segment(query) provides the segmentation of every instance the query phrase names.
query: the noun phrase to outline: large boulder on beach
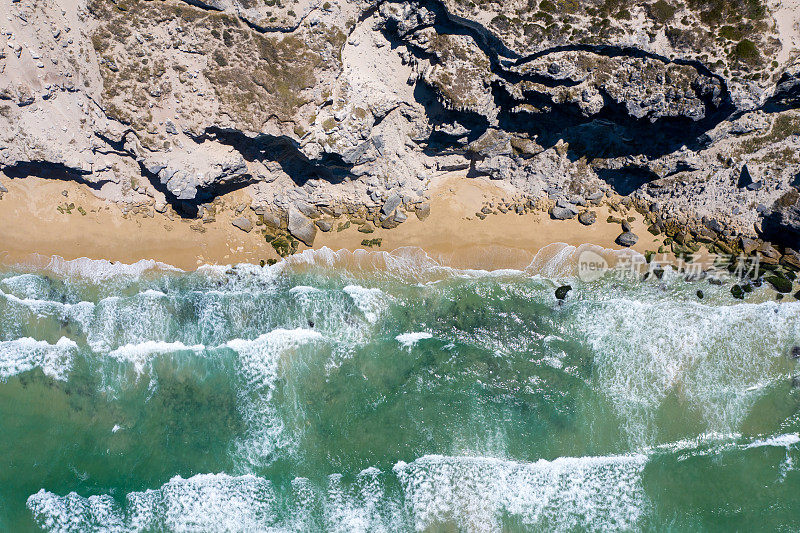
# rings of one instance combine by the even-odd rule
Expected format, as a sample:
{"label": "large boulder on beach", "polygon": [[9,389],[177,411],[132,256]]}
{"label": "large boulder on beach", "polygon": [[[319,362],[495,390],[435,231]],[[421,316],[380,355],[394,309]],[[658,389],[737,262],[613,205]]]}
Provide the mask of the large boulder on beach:
{"label": "large boulder on beach", "polygon": [[638,241],[638,236],[630,231],[626,231],[618,236],[615,242],[619,245],[625,247],[630,247],[635,245]]}
{"label": "large boulder on beach", "polygon": [[252,221],[248,218],[244,216],[239,217],[235,218],[231,221],[232,225],[245,232],[249,233],[253,229],[253,225]]}
{"label": "large boulder on beach", "polygon": [[392,194],[387,200],[382,207],[381,210],[384,216],[388,216],[399,207],[402,202],[402,198],[397,194]]}
{"label": "large boulder on beach", "polygon": [[307,245],[312,246],[317,232],[317,228],[313,221],[295,208],[289,210],[288,223],[288,230],[293,236]]}
{"label": "large boulder on beach", "polygon": [[576,214],[572,209],[557,206],[552,209],[550,214],[553,219],[560,220],[565,220],[575,218]]}

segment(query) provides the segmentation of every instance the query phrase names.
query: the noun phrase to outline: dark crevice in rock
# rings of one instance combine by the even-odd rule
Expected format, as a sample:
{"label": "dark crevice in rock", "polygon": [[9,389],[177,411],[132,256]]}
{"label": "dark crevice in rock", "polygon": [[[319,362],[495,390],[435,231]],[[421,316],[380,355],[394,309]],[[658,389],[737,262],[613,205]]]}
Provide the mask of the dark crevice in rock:
{"label": "dark crevice in rock", "polygon": [[160,180],[158,175],[149,171],[141,162],[137,161],[142,177],[146,178],[156,190],[164,194],[166,200],[173,208],[178,215],[184,218],[197,218],[199,211],[199,204],[202,202],[194,201],[190,201],[178,199]]}
{"label": "dark crevice in rock", "polygon": [[660,177],[647,168],[633,167],[624,167],[620,169],[594,169],[598,177],[610,185],[614,191],[623,196],[628,196],[645,184],[657,179]]}
{"label": "dark crevice in rock", "polygon": [[319,179],[334,183],[340,183],[351,176],[353,165],[345,161],[341,155],[332,153],[324,153],[319,160],[311,160],[301,151],[295,140],[287,136],[278,136],[263,134],[251,137],[237,130],[212,127],[206,129],[204,136],[195,140],[201,143],[204,138],[212,139],[236,149],[247,161],[273,161],[278,163],[282,169],[298,186],[302,186],[310,179]]}
{"label": "dark crevice in rock", "polygon": [[99,182],[89,181],[85,178],[92,172],[73,168],[63,164],[47,161],[23,161],[15,164],[6,166],[1,169],[11,179],[24,178],[31,176],[48,179],[79,182],[86,185],[93,189],[99,190],[107,181]]}
{"label": "dark crevice in rock", "polygon": [[200,0],[182,0],[186,3],[194,7],[205,10],[209,11],[220,12],[225,10],[207,3]]}
{"label": "dark crevice in rock", "polygon": [[[503,130],[535,136],[544,147],[551,147],[562,139],[569,144],[570,157],[574,160],[584,157],[617,157],[641,154],[653,158],[668,154],[685,145],[691,149],[700,149],[708,143],[705,133],[732,115],[735,109],[725,80],[699,61],[670,58],[635,48],[604,45],[569,45],[553,47],[524,57],[506,47],[500,38],[481,25],[454,15],[438,0],[416,0],[414,4],[435,14],[432,26],[439,34],[468,35],[489,59],[492,72],[501,80],[493,83],[491,89],[499,112],[499,127]],[[506,85],[528,81],[551,87],[575,85],[573,80],[560,80],[539,74],[516,72],[510,69],[553,53],[569,51],[587,52],[607,57],[645,58],[665,63],[692,67],[698,74],[718,81],[720,89],[716,92],[695,88],[696,95],[704,103],[705,117],[699,120],[686,117],[636,117],[630,114],[624,103],[620,103],[601,91],[605,106],[597,115],[587,117],[575,103],[555,103],[547,93],[527,91],[520,100],[509,94]],[[487,128],[487,120],[475,113],[452,110],[442,112],[441,96],[434,88],[424,87],[416,91],[418,102],[424,105],[434,124],[457,123],[475,131],[469,139],[478,138]],[[394,45],[404,44],[416,57],[437,61],[433,55],[403,38],[396,22],[387,19],[383,32]],[[428,144],[428,151],[454,149],[460,138],[444,134],[436,128]],[[515,110],[522,104],[542,111]],[[413,32],[432,25],[421,23]]]}
{"label": "dark crevice in rock", "polygon": [[766,101],[762,109],[768,113],[775,113],[800,108],[800,79],[795,75],[790,75],[785,72],[778,82],[775,93]]}
{"label": "dark crevice in rock", "polygon": [[501,56],[511,60],[520,60],[520,55],[507,47],[502,40],[478,22],[472,21],[451,13],[441,0],[416,0],[412,2],[405,0],[384,0],[377,5],[385,3],[415,4],[429,11],[435,15],[435,21],[434,25],[440,34],[463,35],[471,37],[490,59],[492,63],[499,64]]}
{"label": "dark crevice in rock", "polygon": [[115,154],[125,157],[129,157],[137,163],[142,177],[148,180],[155,189],[163,194],[167,203],[171,205],[177,214],[184,218],[197,218],[201,204],[214,200],[218,196],[243,188],[255,182],[252,176],[245,175],[235,182],[217,183],[210,187],[198,187],[196,197],[190,200],[180,199],[162,183],[159,175],[148,170],[143,161],[134,154],[125,149],[124,144],[128,134],[136,135],[132,129],[122,133],[120,140],[117,141],[99,133],[94,134],[109,146]]}
{"label": "dark crevice in rock", "polygon": [[183,218],[198,218],[200,211],[200,206],[205,203],[213,201],[217,197],[243,188],[253,183],[252,176],[247,175],[242,177],[242,179],[235,182],[216,183],[211,187],[198,187],[196,197],[190,200],[179,198],[167,188],[166,184],[162,183],[158,175],[149,171],[142,162],[138,162],[142,176],[148,180],[156,190],[164,194],[166,200],[173,208],[177,214]]}
{"label": "dark crevice in rock", "polygon": [[[451,153],[463,153],[463,148],[469,143],[479,138],[490,127],[487,118],[477,113],[448,109],[441,103],[435,90],[421,80],[416,83],[414,94],[416,101],[425,108],[426,115],[434,130],[425,142],[425,150],[427,154],[432,155]],[[463,135],[455,135],[443,130],[442,126],[455,124],[462,126],[468,131]]]}

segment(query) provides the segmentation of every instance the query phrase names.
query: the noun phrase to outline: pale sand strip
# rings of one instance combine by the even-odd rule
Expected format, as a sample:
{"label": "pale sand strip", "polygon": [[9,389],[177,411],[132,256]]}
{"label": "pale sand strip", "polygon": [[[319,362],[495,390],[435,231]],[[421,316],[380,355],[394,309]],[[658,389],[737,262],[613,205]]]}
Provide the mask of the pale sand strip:
{"label": "pale sand strip", "polygon": [[[65,259],[84,257],[132,263],[142,259],[154,259],[189,271],[202,264],[254,263],[278,256],[256,228],[248,234],[232,226],[230,221],[237,216],[234,207],[249,201],[245,192],[239,191],[224,197],[215,222],[207,224],[179,219],[172,220],[157,212],[153,218],[140,215],[123,216],[119,208],[95,197],[85,186],[69,182],[26,178],[1,181],[9,190],[0,201],[0,262],[9,264],[29,262],[32,254],[61,256]],[[450,176],[441,180],[432,196],[430,217],[423,222],[411,214],[406,222],[392,230],[378,229],[370,235],[359,233],[354,225],[342,232],[318,233],[314,248],[359,249],[364,238],[383,238],[381,250],[388,251],[407,246],[423,248],[431,257],[449,266],[481,269],[522,268],[528,265],[538,250],[551,243],[562,242],[574,245],[590,243],[609,248],[619,248],[613,241],[621,231],[619,224],[608,224],[606,219],[610,212],[607,207],[595,208],[599,222],[588,228],[576,221],[552,221],[546,213],[489,215],[484,221],[474,216],[485,201],[509,196],[490,180]],[[631,226],[640,239],[634,250],[657,250],[657,241],[647,230],[640,214],[631,212],[637,219]],[[71,202],[76,205],[71,214],[62,214],[55,207]],[[87,212],[85,216],[76,211],[79,206]],[[256,219],[248,208],[243,214]],[[195,231],[189,226],[202,227],[204,232]]]}

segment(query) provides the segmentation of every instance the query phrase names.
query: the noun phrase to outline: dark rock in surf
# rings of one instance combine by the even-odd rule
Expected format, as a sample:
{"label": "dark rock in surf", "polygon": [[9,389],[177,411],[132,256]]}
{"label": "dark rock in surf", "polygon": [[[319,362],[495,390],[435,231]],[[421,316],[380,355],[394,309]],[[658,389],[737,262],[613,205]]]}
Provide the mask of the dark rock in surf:
{"label": "dark rock in surf", "polygon": [[768,276],[764,278],[777,292],[785,294],[791,292],[792,286],[792,282],[784,277],[776,275]]}
{"label": "dark rock in surf", "polygon": [[731,293],[734,298],[739,299],[744,299],[744,291],[740,285],[733,285],[731,289]]}
{"label": "dark rock in surf", "polygon": [[563,300],[567,297],[568,292],[572,290],[572,287],[569,285],[558,287],[555,292],[555,297],[559,300]]}

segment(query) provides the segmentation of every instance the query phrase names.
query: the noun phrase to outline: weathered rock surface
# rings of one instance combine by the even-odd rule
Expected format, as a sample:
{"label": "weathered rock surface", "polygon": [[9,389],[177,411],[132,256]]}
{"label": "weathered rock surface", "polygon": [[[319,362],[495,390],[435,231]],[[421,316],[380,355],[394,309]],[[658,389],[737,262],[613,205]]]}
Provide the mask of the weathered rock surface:
{"label": "weathered rock surface", "polygon": [[289,209],[288,224],[288,231],[296,238],[309,246],[313,245],[314,240],[317,232],[317,228],[313,220],[307,217],[296,208]]}
{"label": "weathered rock surface", "polygon": [[253,230],[253,223],[249,218],[245,217],[236,217],[231,221],[232,225],[248,233]]}
{"label": "weathered rock surface", "polygon": [[580,223],[587,226],[592,225],[597,222],[597,214],[593,211],[584,211],[577,217]]}
{"label": "weathered rock surface", "polygon": [[564,220],[571,219],[575,217],[577,213],[572,209],[563,207],[555,206],[550,213],[552,218],[558,220]]}
{"label": "weathered rock surface", "polygon": [[638,241],[638,236],[632,232],[626,231],[618,236],[615,241],[615,242],[621,246],[628,247],[634,246]]}

